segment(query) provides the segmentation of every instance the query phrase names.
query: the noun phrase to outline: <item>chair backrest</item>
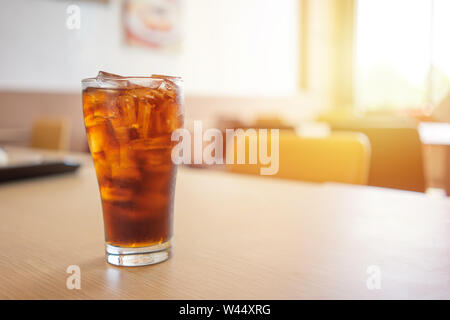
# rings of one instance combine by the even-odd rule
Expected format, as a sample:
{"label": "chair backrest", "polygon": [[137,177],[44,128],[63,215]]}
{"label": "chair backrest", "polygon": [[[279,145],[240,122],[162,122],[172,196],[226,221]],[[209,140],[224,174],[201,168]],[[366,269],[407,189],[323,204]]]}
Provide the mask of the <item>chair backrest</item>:
{"label": "chair backrest", "polygon": [[[301,137],[291,131],[285,131],[281,130],[279,136],[279,170],[273,177],[314,182],[336,182],[356,184],[367,184],[370,160],[370,145],[368,139],[363,134],[353,133],[334,133],[326,137]],[[267,167],[267,165],[262,165],[259,158],[257,165],[247,164],[235,164],[226,165],[228,169],[233,172],[259,175],[261,167]],[[238,151],[237,138],[234,144],[234,146],[227,142],[227,149],[233,147],[235,159]],[[247,155],[249,148],[249,142],[247,139],[245,149]],[[268,150],[271,149],[270,135],[268,135]]]}
{"label": "chair backrest", "polygon": [[36,148],[48,149],[55,150],[67,150],[69,141],[69,136],[68,123],[63,119],[39,119],[34,122],[32,130],[31,139],[31,147]]}
{"label": "chair backrest", "polygon": [[373,123],[359,126],[356,124],[351,125],[335,124],[331,125],[333,130],[337,130],[354,131],[363,133],[369,138],[372,150],[371,161],[371,165],[369,175],[369,185],[376,186],[423,192],[426,190],[426,183],[424,171],[424,166],[422,145],[417,128],[409,125],[387,126]]}

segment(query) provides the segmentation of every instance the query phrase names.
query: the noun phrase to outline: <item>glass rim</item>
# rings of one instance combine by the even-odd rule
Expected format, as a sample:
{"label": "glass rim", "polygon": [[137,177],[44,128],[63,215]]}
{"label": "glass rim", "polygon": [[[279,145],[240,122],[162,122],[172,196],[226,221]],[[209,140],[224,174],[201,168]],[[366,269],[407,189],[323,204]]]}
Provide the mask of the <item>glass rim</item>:
{"label": "glass rim", "polygon": [[[177,76],[159,75],[152,75],[150,76],[122,76],[119,78],[106,78],[106,80],[113,80],[116,82],[129,81],[134,79],[135,80],[166,80],[171,81],[177,83],[175,84],[183,83],[183,81],[182,77]],[[90,78],[85,78],[80,81],[84,85],[93,84],[97,84],[97,77],[88,77]]]}

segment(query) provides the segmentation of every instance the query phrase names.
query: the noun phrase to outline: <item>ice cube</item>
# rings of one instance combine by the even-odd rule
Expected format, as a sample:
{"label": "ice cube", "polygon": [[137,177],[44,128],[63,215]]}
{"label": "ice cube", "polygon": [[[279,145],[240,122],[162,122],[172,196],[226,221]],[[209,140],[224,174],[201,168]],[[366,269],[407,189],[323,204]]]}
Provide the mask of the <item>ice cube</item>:
{"label": "ice cube", "polygon": [[145,87],[136,87],[138,88],[133,88],[130,92],[136,99],[141,100],[145,100],[149,103],[155,104],[159,102],[159,100],[163,98],[160,91],[157,89],[153,89]]}
{"label": "ice cube", "polygon": [[124,122],[129,126],[131,126],[136,123],[136,112],[137,108],[135,98],[131,95],[122,95],[117,98],[117,102],[118,108],[122,117],[125,121]]}
{"label": "ice cube", "polygon": [[144,139],[138,139],[130,142],[130,148],[136,151],[141,151],[159,149],[164,149],[169,148],[171,147],[173,143],[171,140],[171,135],[169,134],[165,134],[167,135],[163,135],[155,137]]}
{"label": "ice cube", "polygon": [[180,112],[179,107],[171,101],[167,101],[164,103],[156,107],[152,115],[151,122],[151,129],[150,136],[157,136],[163,134],[171,134],[175,130],[183,126],[183,116]]}
{"label": "ice cube", "polygon": [[140,88],[158,89],[163,83],[163,80],[159,79],[148,78],[142,77],[136,77],[134,78],[130,78],[129,81],[131,87]]}
{"label": "ice cube", "polygon": [[110,105],[106,104],[105,104],[95,108],[94,112],[94,116],[100,118],[116,118],[118,117],[118,113],[115,109],[110,107]]}
{"label": "ice cube", "polygon": [[111,169],[109,164],[107,161],[105,152],[101,151],[100,152],[92,153],[92,157],[93,157],[97,176],[99,180],[100,184],[104,185],[105,181],[109,181],[111,177]]}
{"label": "ice cube", "polygon": [[92,114],[97,110],[105,105],[108,97],[109,92],[106,90],[100,90],[96,88],[86,88],[83,92],[83,102],[84,116]]}
{"label": "ice cube", "polygon": [[88,139],[90,150],[93,153],[97,153],[103,151],[103,149],[108,138],[107,135],[108,135],[107,130],[105,127],[104,123],[100,123],[102,124],[97,124],[87,127]]}
{"label": "ice cube", "polygon": [[174,77],[164,76],[164,81],[159,88],[161,92],[165,95],[166,99],[169,98],[174,101],[178,101],[178,99],[177,92],[179,95],[181,89],[179,85],[180,78]]}
{"label": "ice cube", "polygon": [[169,91],[170,92],[175,91],[175,90],[177,86],[174,82],[168,79],[165,79],[160,87],[160,89]]}
{"label": "ice cube", "polygon": [[133,97],[125,94],[116,97],[114,101],[111,102],[107,111],[107,112],[102,115],[109,120],[114,130],[116,138],[122,143],[127,142],[131,138],[132,134],[132,128],[136,123],[136,113],[135,102]]}
{"label": "ice cube", "polygon": [[109,186],[100,186],[100,191],[102,199],[107,201],[122,202],[130,201],[132,198],[134,193],[132,188],[125,188]]}
{"label": "ice cube", "polygon": [[92,114],[89,114],[84,117],[84,120],[86,128],[88,128],[96,126],[100,124],[101,124],[102,121],[104,121],[103,118],[96,117],[96,116]]}
{"label": "ice cube", "polygon": [[120,164],[113,164],[111,168],[111,173],[112,183],[117,186],[125,188],[131,188],[137,185],[141,179],[141,176],[139,171],[128,157],[127,163],[121,161]]}
{"label": "ice cube", "polygon": [[142,167],[149,168],[153,171],[165,171],[170,170],[172,165],[171,154],[171,148],[165,149],[149,149],[138,153],[139,157],[139,163]]}
{"label": "ice cube", "polygon": [[139,136],[144,139],[148,137],[148,136],[152,114],[153,105],[148,102],[147,100],[141,99],[138,103],[138,109],[137,122],[138,126]]}
{"label": "ice cube", "polygon": [[97,74],[96,81],[100,88],[125,88],[129,86],[130,85],[127,79],[121,76],[114,74],[101,71]]}
{"label": "ice cube", "polygon": [[118,79],[125,78],[119,75],[106,72],[100,70],[96,78],[99,80],[110,79]]}
{"label": "ice cube", "polygon": [[107,161],[119,161],[119,144],[115,137],[114,131],[112,125],[107,119],[104,119],[96,125],[91,126],[87,128],[89,146],[92,153],[104,152]]}
{"label": "ice cube", "polygon": [[165,104],[163,109],[161,111],[161,115],[160,115],[162,119],[163,120],[161,124],[163,132],[170,132],[170,133],[177,129],[182,127],[183,125],[183,115],[179,105],[174,103],[171,103],[170,101]]}
{"label": "ice cube", "polygon": [[114,126],[113,131],[114,129],[114,135],[117,140],[121,146],[123,146],[127,144],[130,140],[130,130],[128,127],[120,126]]}
{"label": "ice cube", "polygon": [[151,75],[151,78],[161,79],[165,80],[165,81],[170,83],[174,86],[177,86],[177,83],[182,80],[181,79],[180,77],[172,76],[162,75],[155,74]]}

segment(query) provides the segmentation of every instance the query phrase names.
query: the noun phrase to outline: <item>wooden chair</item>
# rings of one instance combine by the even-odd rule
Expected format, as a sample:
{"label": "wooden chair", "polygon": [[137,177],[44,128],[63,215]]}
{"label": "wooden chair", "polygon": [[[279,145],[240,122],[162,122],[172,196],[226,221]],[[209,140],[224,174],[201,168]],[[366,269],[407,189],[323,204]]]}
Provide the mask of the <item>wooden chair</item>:
{"label": "wooden chair", "polygon": [[39,119],[34,122],[32,129],[31,140],[31,147],[36,148],[55,150],[67,150],[69,143],[69,130],[67,121],[60,119]]}
{"label": "wooden chair", "polygon": [[402,123],[396,125],[392,122],[386,125],[374,122],[365,124],[356,122],[357,123],[331,123],[332,130],[337,131],[356,131],[364,134],[369,138],[372,150],[368,184],[373,186],[386,187],[413,191],[424,192],[426,189],[426,181],[424,171],[423,150],[418,131],[416,127]]}
{"label": "wooden chair", "polygon": [[[279,139],[279,169],[277,173],[267,177],[274,177],[286,179],[291,179],[314,182],[337,182],[355,184],[367,184],[370,158],[370,145],[368,139],[363,134],[353,133],[340,133],[332,134],[326,137],[300,137],[295,132],[280,130]],[[235,137],[234,150],[235,164],[229,164],[226,166],[230,172],[260,175],[262,167],[267,167],[267,165],[262,165],[259,158],[257,164],[248,164],[249,139],[246,139],[245,149],[246,153],[246,164],[236,164],[237,156],[237,140]],[[268,150],[271,150],[270,134],[268,134]],[[231,147],[231,143],[227,143],[227,154]]]}

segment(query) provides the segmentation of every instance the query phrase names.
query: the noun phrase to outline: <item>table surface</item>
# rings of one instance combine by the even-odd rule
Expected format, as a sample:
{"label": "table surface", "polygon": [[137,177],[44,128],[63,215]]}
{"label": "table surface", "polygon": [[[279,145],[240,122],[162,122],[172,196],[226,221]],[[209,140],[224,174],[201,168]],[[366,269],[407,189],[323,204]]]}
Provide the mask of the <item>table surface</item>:
{"label": "table surface", "polygon": [[[420,193],[338,184],[310,184],[266,178],[245,176],[210,170],[180,168],[177,181],[175,212],[175,244],[173,258],[160,264],[143,267],[116,267],[105,263],[101,207],[95,173],[90,160],[81,156],[86,162],[77,174],[50,177],[0,185],[0,298],[5,299],[302,299],[362,299],[399,298],[450,299],[450,198],[434,198]],[[66,272],[69,265],[78,265],[81,271],[81,289],[68,290],[65,283],[70,275]],[[378,290],[369,284],[380,283]]]}

